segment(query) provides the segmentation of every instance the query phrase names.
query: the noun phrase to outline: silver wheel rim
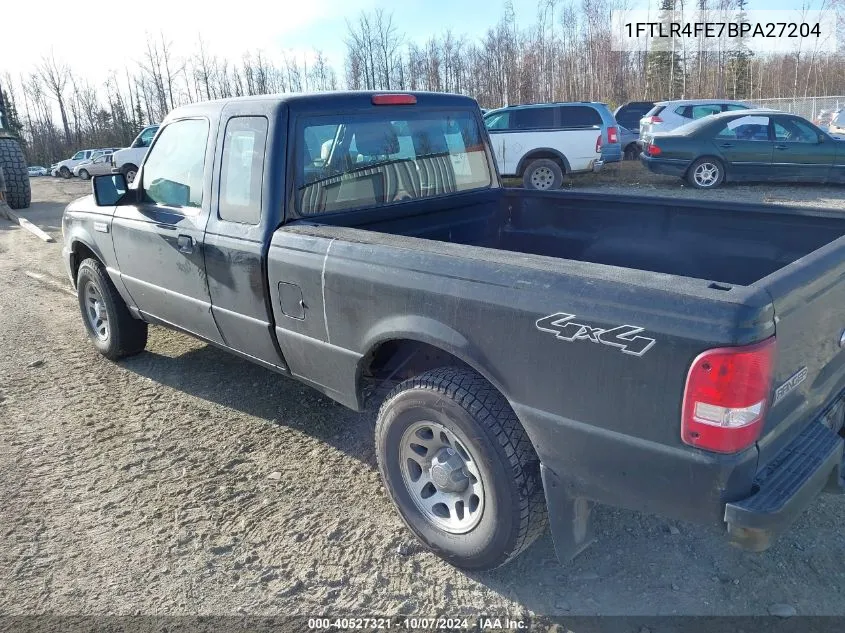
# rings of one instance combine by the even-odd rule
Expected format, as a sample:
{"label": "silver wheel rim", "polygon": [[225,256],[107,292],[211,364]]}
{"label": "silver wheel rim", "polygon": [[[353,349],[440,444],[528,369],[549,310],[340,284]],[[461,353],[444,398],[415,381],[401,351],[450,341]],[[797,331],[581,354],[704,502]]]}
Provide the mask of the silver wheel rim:
{"label": "silver wheel rim", "polygon": [[131,184],[133,182],[136,175],[136,171],[132,170],[128,170],[130,171],[127,171],[126,176],[127,184]]}
{"label": "silver wheel rim", "polygon": [[702,187],[710,187],[717,183],[719,172],[719,167],[713,163],[705,162],[698,165],[695,170],[693,176],[696,183],[697,184]]}
{"label": "silver wheel rim", "polygon": [[538,167],[531,172],[530,181],[534,188],[542,190],[549,189],[553,185],[555,176],[552,170],[547,167]]}
{"label": "silver wheel rim", "polygon": [[89,281],[85,286],[83,293],[83,298],[85,309],[85,315],[91,329],[97,338],[102,341],[106,341],[109,337],[109,327],[107,311],[101,293],[95,283]]}
{"label": "silver wheel rim", "polygon": [[418,510],[436,527],[454,534],[465,534],[477,526],[483,514],[485,498],[483,482],[475,459],[468,449],[468,443],[437,422],[423,421],[412,424],[402,436],[400,447],[400,468],[404,484]]}

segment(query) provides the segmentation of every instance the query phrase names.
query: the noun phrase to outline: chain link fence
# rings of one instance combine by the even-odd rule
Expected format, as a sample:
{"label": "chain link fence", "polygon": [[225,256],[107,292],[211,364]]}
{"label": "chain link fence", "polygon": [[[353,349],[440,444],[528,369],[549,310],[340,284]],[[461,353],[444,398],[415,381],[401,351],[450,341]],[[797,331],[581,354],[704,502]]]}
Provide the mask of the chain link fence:
{"label": "chain link fence", "polygon": [[751,102],[765,108],[770,108],[796,114],[814,122],[818,121],[824,112],[828,113],[845,107],[845,96],[821,96],[819,97],[792,98],[756,99]]}

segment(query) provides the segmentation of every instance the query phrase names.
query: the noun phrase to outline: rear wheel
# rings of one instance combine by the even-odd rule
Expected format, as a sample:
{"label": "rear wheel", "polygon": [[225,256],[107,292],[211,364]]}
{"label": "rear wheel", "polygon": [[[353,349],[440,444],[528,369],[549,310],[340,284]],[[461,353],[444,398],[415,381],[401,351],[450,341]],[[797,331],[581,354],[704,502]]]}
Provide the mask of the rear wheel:
{"label": "rear wheel", "polygon": [[548,159],[537,159],[530,162],[526,167],[523,174],[523,186],[528,189],[541,190],[551,190],[558,189],[562,186],[563,178],[563,169],[554,160]]}
{"label": "rear wheel", "polygon": [[111,360],[115,360],[139,353],[145,348],[148,334],[147,323],[133,318],[100,262],[92,258],[82,261],[77,274],[77,292],[79,305],[89,338],[100,353]]}
{"label": "rear wheel", "polygon": [[126,180],[127,184],[131,184],[134,180],[137,174],[138,168],[133,164],[128,164],[121,167],[121,172],[123,173]]}
{"label": "rear wheel", "polygon": [[624,155],[624,160],[634,160],[638,158],[640,153],[640,149],[635,143],[631,143],[625,148]]}
{"label": "rear wheel", "polygon": [[718,187],[724,181],[725,173],[724,167],[718,159],[708,157],[704,157],[697,160],[691,165],[687,173],[687,180],[693,187],[703,189],[710,189]]}
{"label": "rear wheel", "polygon": [[505,564],[525,550],[545,529],[546,515],[538,458],[525,432],[505,398],[481,376],[468,369],[443,367],[403,382],[390,393],[381,407],[376,427],[376,450],[381,474],[393,502],[405,523],[425,546],[455,566],[470,570],[486,570]]}

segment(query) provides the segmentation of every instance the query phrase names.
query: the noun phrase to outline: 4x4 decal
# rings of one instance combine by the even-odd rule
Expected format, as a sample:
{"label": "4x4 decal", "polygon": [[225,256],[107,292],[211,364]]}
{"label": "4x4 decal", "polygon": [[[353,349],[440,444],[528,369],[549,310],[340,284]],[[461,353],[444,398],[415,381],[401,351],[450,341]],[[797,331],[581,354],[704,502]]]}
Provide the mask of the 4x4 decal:
{"label": "4x4 decal", "polygon": [[602,328],[574,321],[575,315],[560,312],[536,320],[536,326],[539,330],[555,334],[557,339],[570,342],[584,340],[620,348],[623,353],[641,357],[657,342],[653,339],[637,335],[644,331],[642,327],[627,325],[623,325],[610,328]]}

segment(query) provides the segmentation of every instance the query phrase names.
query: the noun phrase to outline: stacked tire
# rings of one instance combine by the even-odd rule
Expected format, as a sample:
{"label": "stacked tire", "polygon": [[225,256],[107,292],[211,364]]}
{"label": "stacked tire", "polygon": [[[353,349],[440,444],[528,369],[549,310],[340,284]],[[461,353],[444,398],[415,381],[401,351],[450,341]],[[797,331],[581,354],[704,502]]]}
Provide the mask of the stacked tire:
{"label": "stacked tire", "polygon": [[0,169],[2,169],[5,188],[5,200],[11,209],[21,209],[29,207],[31,202],[31,189],[26,160],[20,145],[16,139],[0,137]]}

